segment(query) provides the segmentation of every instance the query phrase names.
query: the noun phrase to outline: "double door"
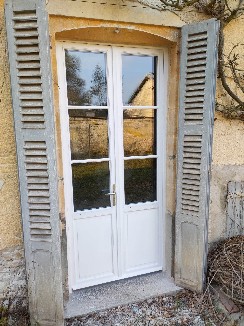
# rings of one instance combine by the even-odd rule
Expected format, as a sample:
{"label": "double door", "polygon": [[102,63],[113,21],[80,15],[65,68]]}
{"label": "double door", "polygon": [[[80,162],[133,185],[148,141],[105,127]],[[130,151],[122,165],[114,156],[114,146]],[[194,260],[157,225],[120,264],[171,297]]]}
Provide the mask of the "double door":
{"label": "double door", "polygon": [[70,288],[76,289],[160,270],[163,268],[163,237],[164,171],[165,115],[166,89],[166,56],[163,50],[154,49],[128,48],[116,46],[84,45],[62,43],[58,49],[60,101],[62,126],[63,165],[64,173],[65,203],[67,226],[69,276]]}

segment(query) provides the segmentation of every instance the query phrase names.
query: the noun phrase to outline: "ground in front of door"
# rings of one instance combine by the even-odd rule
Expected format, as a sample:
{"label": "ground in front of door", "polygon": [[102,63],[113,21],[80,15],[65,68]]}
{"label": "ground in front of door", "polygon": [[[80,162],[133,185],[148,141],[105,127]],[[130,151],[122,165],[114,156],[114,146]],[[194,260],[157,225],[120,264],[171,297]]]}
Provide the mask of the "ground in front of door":
{"label": "ground in front of door", "polygon": [[228,316],[216,308],[211,301],[208,292],[205,296],[196,294],[189,291],[183,290],[173,296],[160,296],[142,301],[142,302],[125,305],[114,308],[92,313],[79,317],[71,318],[66,320],[66,326],[133,326],[158,326],[165,325],[176,326],[180,325],[195,326],[202,326],[237,325],[227,320]]}

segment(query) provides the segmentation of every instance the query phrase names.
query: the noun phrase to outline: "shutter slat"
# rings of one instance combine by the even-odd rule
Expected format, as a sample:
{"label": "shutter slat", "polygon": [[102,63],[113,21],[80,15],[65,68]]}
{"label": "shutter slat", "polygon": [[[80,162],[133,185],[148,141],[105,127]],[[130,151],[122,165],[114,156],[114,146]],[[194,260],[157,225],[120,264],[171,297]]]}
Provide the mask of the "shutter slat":
{"label": "shutter slat", "polygon": [[202,71],[188,72],[187,75],[187,77],[185,78],[189,79],[204,78],[205,78],[205,71],[203,70]]}
{"label": "shutter slat", "polygon": [[19,78],[19,84],[22,85],[42,85],[41,78],[39,77],[32,77],[34,76],[27,77],[23,77],[23,76]]}
{"label": "shutter slat", "polygon": [[178,148],[177,190],[176,223],[175,272],[176,283],[180,285],[198,291],[202,291],[205,280],[207,245],[207,229],[209,194],[209,172],[211,160],[212,133],[215,98],[216,71],[217,63],[218,22],[215,19],[199,23],[185,26],[182,29],[181,61],[180,66],[180,98],[179,121]]}
{"label": "shutter slat", "polygon": [[197,109],[201,109],[203,108],[203,104],[204,100],[201,102],[195,102],[197,103],[193,102],[194,103],[187,101],[189,102],[185,102],[185,109],[190,109],[192,108]]}
{"label": "shutter slat", "polygon": [[33,39],[32,37],[32,39],[28,38],[20,38],[18,37],[15,43],[17,45],[22,46],[27,45],[28,47],[28,45],[32,46],[33,45],[38,46],[39,42],[38,38]]}
{"label": "shutter slat", "polygon": [[204,41],[190,42],[189,40],[188,44],[188,48],[190,49],[193,48],[206,48],[207,44],[207,43],[204,39]]}
{"label": "shutter slat", "polygon": [[189,86],[205,85],[205,75],[204,78],[196,78],[192,80],[193,79],[188,79],[186,80],[186,84],[187,86],[191,85]]}
{"label": "shutter slat", "polygon": [[197,83],[199,84],[194,84],[186,87],[186,91],[193,91],[200,90],[204,90],[204,82],[200,83],[202,84]]}
{"label": "shutter slat", "polygon": [[50,227],[49,223],[40,223],[34,222],[36,223],[31,223],[30,228],[33,229],[37,229],[44,230],[42,229],[51,230],[51,225]]}
{"label": "shutter slat", "polygon": [[15,38],[23,38],[34,37],[38,36],[38,31],[36,30],[16,30],[14,34]]}
{"label": "shutter slat", "polygon": [[26,93],[26,92],[24,93],[20,92],[20,94],[19,98],[22,100],[32,100],[34,98],[36,100],[42,100],[42,92],[30,92]]}
{"label": "shutter slat", "polygon": [[28,190],[35,189],[41,189],[39,190],[45,189],[49,189],[49,187],[48,183],[40,184],[41,183],[36,184],[36,183],[31,184],[33,183],[28,183]]}
{"label": "shutter slat", "polygon": [[41,93],[42,91],[42,90],[41,86],[33,85],[35,86],[31,85],[33,86],[20,86],[19,90],[20,90],[21,93],[36,93],[34,92],[38,93]]}
{"label": "shutter slat", "polygon": [[196,97],[186,96],[185,98],[185,102],[186,104],[189,103],[192,105],[195,103],[198,104],[200,104],[204,102],[204,98],[203,96],[201,97]]}
{"label": "shutter slat", "polygon": [[205,69],[206,65],[204,64],[200,64],[202,65],[198,65],[195,67],[188,67],[187,65],[187,74],[195,72],[205,72]]}
{"label": "shutter slat", "polygon": [[201,65],[206,65],[206,60],[202,59],[202,60],[197,59],[199,60],[194,60],[188,61],[187,66],[187,67],[191,67]]}
{"label": "shutter slat", "polygon": [[187,97],[203,96],[205,95],[204,91],[201,91],[199,90],[200,91],[192,90],[187,89]]}
{"label": "shutter slat", "polygon": [[36,68],[40,69],[40,64],[37,60],[37,62],[33,61],[31,62],[19,63],[17,66],[18,69],[38,69]]}
{"label": "shutter slat", "polygon": [[22,99],[21,107],[26,107],[30,108],[35,107],[39,107],[39,108],[43,107],[43,102],[41,101],[37,101],[39,100],[32,102],[34,101],[29,101],[25,100],[24,102]]}
{"label": "shutter slat", "polygon": [[38,27],[37,23],[36,21],[28,20],[21,20],[21,19],[15,23],[14,27],[15,31],[21,30],[32,29],[37,29]]}
{"label": "shutter slat", "polygon": [[21,54],[17,56],[17,61],[20,62],[24,62],[37,61],[41,60],[40,59],[38,54],[35,54],[31,55],[24,53]]}
{"label": "shutter slat", "polygon": [[19,68],[19,72],[17,76],[20,77],[41,77],[40,69],[36,69],[20,70]]}
{"label": "shutter slat", "polygon": [[196,190],[183,188],[182,190],[182,194],[187,195],[195,196],[199,196],[199,189],[194,189]]}
{"label": "shutter slat", "polygon": [[199,48],[193,48],[189,50],[188,51],[189,54],[206,54],[206,49],[201,47]]}
{"label": "shutter slat", "polygon": [[28,49],[27,47],[20,48],[22,47],[18,48],[19,49],[15,52],[18,54],[27,54],[25,53],[32,54],[30,53],[34,54],[34,55],[39,53],[39,49],[36,47],[35,46],[31,47],[29,45]]}
{"label": "shutter slat", "polygon": [[14,16],[13,19],[14,22],[19,22],[23,23],[21,22],[31,21],[35,21],[35,22],[37,21],[37,17],[35,15],[31,16],[23,15],[17,15],[19,16]]}
{"label": "shutter slat", "polygon": [[207,32],[202,32],[204,33],[198,33],[200,34],[196,33],[197,34],[193,33],[189,34],[188,36],[188,40],[191,41],[195,41],[204,40],[202,39],[206,40],[207,38]]}
{"label": "shutter slat", "polygon": [[194,60],[206,60],[207,57],[206,54],[189,54],[187,60],[187,62],[190,62]]}

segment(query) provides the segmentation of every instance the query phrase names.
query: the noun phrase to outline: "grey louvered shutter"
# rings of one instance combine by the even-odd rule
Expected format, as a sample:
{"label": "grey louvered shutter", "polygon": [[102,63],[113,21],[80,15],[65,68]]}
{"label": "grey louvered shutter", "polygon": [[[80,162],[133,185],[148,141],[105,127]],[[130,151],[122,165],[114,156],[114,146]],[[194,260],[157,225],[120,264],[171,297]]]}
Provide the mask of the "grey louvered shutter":
{"label": "grey louvered shutter", "polygon": [[182,30],[181,56],[180,69],[180,96],[178,142],[177,196],[176,217],[175,278],[178,285],[199,291],[203,289],[205,278],[207,246],[210,175],[213,121],[214,116],[218,36],[219,23],[214,19],[198,23],[184,26]]}
{"label": "grey louvered shutter", "polygon": [[54,118],[52,100],[52,83],[50,63],[48,22],[45,10],[45,0],[7,0],[5,8],[10,69],[14,117],[19,173],[22,216],[28,286],[29,303],[32,325],[63,325],[63,304],[59,223],[57,185],[57,177],[55,151]]}

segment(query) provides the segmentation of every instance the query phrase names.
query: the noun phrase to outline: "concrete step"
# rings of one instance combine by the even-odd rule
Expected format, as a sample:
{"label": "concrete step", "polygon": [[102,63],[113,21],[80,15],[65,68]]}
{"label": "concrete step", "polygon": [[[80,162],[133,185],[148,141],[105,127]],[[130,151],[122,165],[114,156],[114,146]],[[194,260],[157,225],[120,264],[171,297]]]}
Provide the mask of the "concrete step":
{"label": "concrete step", "polygon": [[65,319],[84,315],[112,308],[119,306],[142,301],[154,297],[162,295],[172,295],[182,289],[175,285],[173,279],[167,277],[161,272],[157,272],[144,275],[96,286],[74,291],[69,297],[65,304]]}

